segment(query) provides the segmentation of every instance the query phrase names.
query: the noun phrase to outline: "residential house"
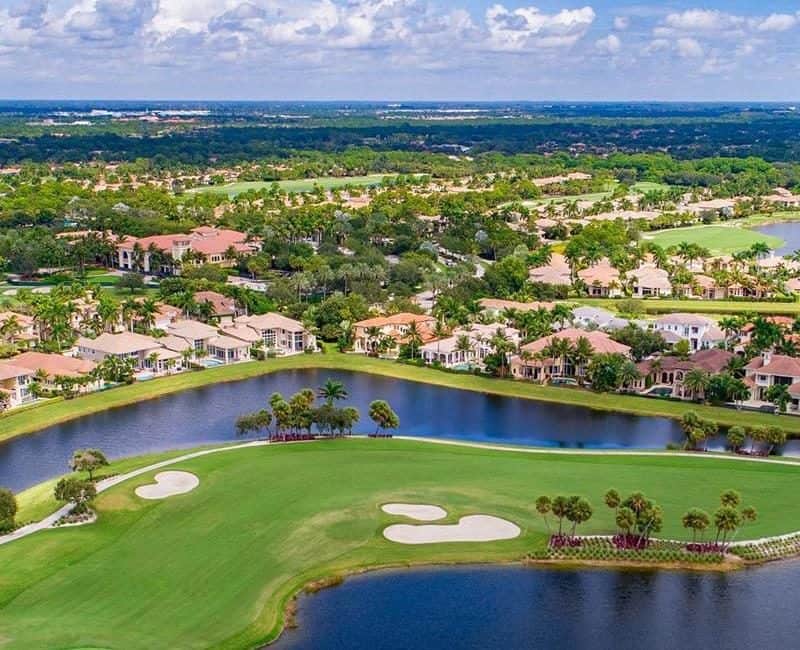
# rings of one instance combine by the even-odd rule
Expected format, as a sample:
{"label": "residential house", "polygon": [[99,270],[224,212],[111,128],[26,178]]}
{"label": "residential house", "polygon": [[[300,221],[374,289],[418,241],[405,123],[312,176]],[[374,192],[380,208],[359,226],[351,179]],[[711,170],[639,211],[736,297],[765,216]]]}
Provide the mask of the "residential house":
{"label": "residential house", "polygon": [[534,283],[538,283],[559,286],[572,286],[572,281],[571,272],[569,264],[564,256],[560,254],[553,253],[548,264],[538,267],[529,270],[529,280]]}
{"label": "residential house", "polygon": [[645,264],[627,274],[627,279],[630,284],[633,297],[639,298],[656,297],[669,297],[672,293],[672,284],[666,271],[654,265]]}
{"label": "residential house", "polygon": [[89,392],[102,388],[102,380],[96,378],[90,379],[97,364],[91,361],[70,357],[60,354],[53,354],[31,351],[27,351],[9,359],[10,364],[23,368],[27,368],[35,373],[38,382],[47,390],[60,390],[60,385],[58,379],[62,377],[73,378],[87,378],[87,384],[74,387],[79,392]]}
{"label": "residential house", "polygon": [[107,358],[113,356],[120,360],[132,359],[134,363],[134,370],[150,369],[152,365],[148,359],[149,355],[163,349],[160,343],[152,337],[130,332],[115,333],[104,333],[94,339],[79,337],[76,344],[79,358],[101,363]]}
{"label": "residential house", "polygon": [[5,343],[14,344],[18,346],[27,347],[38,341],[38,332],[35,319],[28,315],[10,311],[4,311],[0,313],[0,337]]}
{"label": "residential house", "polygon": [[580,329],[591,330],[598,329],[610,331],[625,328],[631,321],[616,316],[611,312],[605,309],[588,306],[581,306],[574,309],[572,313],[572,324]]}
{"label": "residential house", "polygon": [[180,338],[186,340],[194,351],[196,358],[204,356],[207,351],[210,340],[219,335],[215,327],[193,320],[179,320],[167,327],[166,331],[168,335]]}
{"label": "residential house", "polygon": [[213,317],[215,321],[221,324],[232,324],[235,318],[239,313],[234,299],[214,291],[200,291],[194,293],[194,299],[196,303],[201,304],[205,302],[210,303],[213,309]]}
{"label": "residential house", "polygon": [[696,274],[694,277],[694,292],[696,296],[704,300],[721,300],[726,298],[727,293],[725,287],[719,286],[713,278],[704,274]]}
{"label": "residential house", "polygon": [[[249,241],[246,234],[238,231],[207,226],[202,226],[191,230],[188,234],[159,235],[142,238],[126,237],[117,243],[117,261],[120,269],[159,274],[172,274],[178,272],[180,266],[189,263],[210,263],[225,266],[232,266],[236,261],[229,256],[230,251],[240,254],[248,254],[257,250],[257,243]],[[159,254],[158,258],[151,259],[156,250]]]}
{"label": "residential house", "polygon": [[571,377],[581,377],[585,375],[586,369],[585,363],[575,367],[571,359],[565,358],[542,357],[543,353],[555,339],[564,339],[574,346],[582,337],[588,341],[594,354],[621,354],[630,358],[630,348],[613,340],[608,334],[600,331],[588,331],[575,328],[568,328],[521,346],[520,354],[511,358],[511,372],[513,377],[546,383],[554,378]]}
{"label": "residential house", "polygon": [[0,411],[17,407],[30,402],[34,401],[35,397],[30,391],[30,387],[34,380],[35,371],[25,367],[16,366],[8,362],[4,361],[0,363]]}
{"label": "residential house", "polygon": [[636,365],[642,377],[633,387],[639,392],[646,392],[656,388],[670,387],[671,391],[670,396],[676,398],[687,400],[704,398],[703,393],[695,394],[684,386],[683,382],[686,374],[692,370],[698,369],[710,374],[719,374],[725,369],[734,353],[716,348],[700,350],[687,359],[682,359],[678,357],[666,356],[643,361]]}
{"label": "residential house", "polygon": [[[277,313],[268,313],[263,315],[240,316],[235,319],[235,326],[240,327],[248,327],[254,330],[259,336],[265,349],[269,352],[281,355],[294,354],[316,350],[316,337],[306,329],[302,323]],[[232,336],[237,337],[234,332]]]}
{"label": "residential house", "polygon": [[[495,325],[474,324],[468,327],[455,329],[449,336],[426,343],[420,348],[420,356],[428,364],[437,362],[446,368],[474,366],[481,365],[486,356],[495,352],[492,340],[498,334],[504,336],[515,349],[519,345],[520,337],[517,329]],[[459,341],[463,336],[469,340],[470,348],[466,350],[459,349]]]}
{"label": "residential house", "polygon": [[407,337],[412,326],[416,326],[423,343],[429,342],[435,339],[433,331],[436,321],[433,316],[408,313],[399,313],[388,316],[371,318],[354,323],[354,336],[353,351],[359,353],[376,354],[381,347],[382,340],[392,340],[391,344],[385,353],[390,356],[396,355],[401,344],[407,342]]}
{"label": "residential house", "polygon": [[586,286],[589,295],[595,297],[618,297],[622,295],[622,285],[619,271],[611,265],[608,259],[604,258],[596,264],[582,270],[578,271],[578,277]]}
{"label": "residential house", "polygon": [[692,352],[713,347],[725,340],[724,334],[714,321],[709,318],[695,314],[683,313],[675,313],[663,316],[654,322],[653,327],[656,331],[660,332],[668,344],[673,345],[680,340],[685,340],[689,342],[689,348]]}
{"label": "residential house", "polygon": [[207,351],[209,356],[226,364],[250,360],[251,343],[240,338],[224,335],[219,335],[210,339],[207,343]]}
{"label": "residential house", "polygon": [[541,309],[551,310],[556,304],[551,302],[523,302],[493,298],[483,298],[477,301],[483,313],[492,318],[501,317],[508,310],[513,310],[519,312],[535,311]]}
{"label": "residential house", "polygon": [[794,413],[800,411],[800,359],[793,357],[765,352],[760,356],[753,359],[745,367],[745,381],[751,389],[751,401],[768,403],[767,394],[770,388],[775,385],[786,385],[791,401],[787,408]]}

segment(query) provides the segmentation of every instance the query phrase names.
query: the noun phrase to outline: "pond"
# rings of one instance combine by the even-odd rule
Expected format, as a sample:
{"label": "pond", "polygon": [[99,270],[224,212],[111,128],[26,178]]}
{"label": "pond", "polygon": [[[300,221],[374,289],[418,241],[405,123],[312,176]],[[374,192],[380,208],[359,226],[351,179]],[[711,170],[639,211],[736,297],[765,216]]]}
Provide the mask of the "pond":
{"label": "pond", "polygon": [[777,255],[782,256],[791,254],[795,251],[800,249],[800,221],[791,221],[789,222],[769,224],[753,228],[758,232],[763,234],[780,238],[784,241],[784,245],[773,252]]}
{"label": "pond", "polygon": [[87,416],[0,444],[0,485],[17,491],[67,471],[67,462],[76,448],[97,447],[113,458],[236,440],[234,421],[240,414],[264,407],[270,393],[278,391],[287,395],[305,387],[319,387],[329,377],[344,383],[351,396],[345,402],[358,407],[363,418],[354,432],[369,433],[375,429],[367,415],[369,401],[386,398],[398,413],[401,421],[400,431],[405,435],[448,438],[480,442],[571,448],[665,448],[668,442],[682,442],[683,436],[676,422],[663,418],[650,418],[595,411],[586,408],[489,395],[352,372],[320,370],[297,370],[277,373],[237,382],[215,384]]}
{"label": "pond", "polygon": [[785,562],[729,574],[640,571],[572,570],[529,568],[518,566],[440,568],[372,573],[347,579],[342,585],[300,598],[296,630],[288,630],[272,648],[279,650],[341,650],[355,648],[407,649],[412,648],[484,649],[575,648],[654,649],[665,648],[724,648],[728,650],[797,647],[798,626],[795,603],[788,595],[795,592],[800,579],[800,562]]}

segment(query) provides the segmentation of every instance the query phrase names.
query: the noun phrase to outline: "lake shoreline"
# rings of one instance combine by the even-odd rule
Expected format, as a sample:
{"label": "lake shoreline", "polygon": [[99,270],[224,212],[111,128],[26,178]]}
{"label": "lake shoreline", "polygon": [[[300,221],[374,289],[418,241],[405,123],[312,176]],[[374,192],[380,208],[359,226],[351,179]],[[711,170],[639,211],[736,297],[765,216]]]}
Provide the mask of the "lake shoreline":
{"label": "lake shoreline", "polygon": [[[649,417],[660,417],[678,420],[687,410],[692,410],[724,427],[733,425],[762,426],[777,423],[774,415],[715,406],[613,393],[597,393],[582,389],[539,385],[528,382],[458,373],[350,354],[330,352],[298,355],[265,361],[254,361],[168,376],[81,396],[69,401],[60,399],[0,415],[0,444],[11,439],[86,416],[185,391],[220,383],[238,382],[286,370],[314,369],[350,371],[499,396],[582,407],[598,411]],[[789,438],[800,438],[800,417],[781,417],[779,425],[787,431]]]}

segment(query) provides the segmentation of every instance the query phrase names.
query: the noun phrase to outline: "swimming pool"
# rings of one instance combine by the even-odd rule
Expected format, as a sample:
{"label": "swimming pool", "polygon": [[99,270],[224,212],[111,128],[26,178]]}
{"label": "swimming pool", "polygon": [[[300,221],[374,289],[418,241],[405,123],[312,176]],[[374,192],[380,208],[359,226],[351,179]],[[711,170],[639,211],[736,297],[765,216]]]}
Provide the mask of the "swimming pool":
{"label": "swimming pool", "polygon": [[220,366],[225,364],[221,360],[210,358],[202,359],[197,362],[205,368],[210,368]]}

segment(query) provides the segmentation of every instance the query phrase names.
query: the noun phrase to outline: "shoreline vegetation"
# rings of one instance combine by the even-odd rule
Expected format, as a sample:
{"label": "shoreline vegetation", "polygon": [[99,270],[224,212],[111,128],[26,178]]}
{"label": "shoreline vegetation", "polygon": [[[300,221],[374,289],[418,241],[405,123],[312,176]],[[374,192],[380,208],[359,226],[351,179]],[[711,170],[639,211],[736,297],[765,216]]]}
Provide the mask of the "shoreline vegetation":
{"label": "shoreline vegetation", "polygon": [[[67,550],[70,556],[42,576],[45,591],[52,571],[67,590],[80,588],[92,577],[81,575],[81,560],[99,553],[116,558],[112,548],[121,543],[127,551],[150,544],[159,532],[182,548],[191,542],[190,531],[182,531],[180,509],[193,505],[193,498],[226,500],[255,479],[284,467],[285,490],[294,491],[299,467],[314,473],[320,464],[350,472],[357,466],[368,476],[359,480],[370,486],[366,502],[339,503],[338,495],[329,495],[321,509],[306,511],[286,535],[311,535],[312,550],[322,551],[318,565],[307,569],[311,550],[300,552],[272,578],[248,593],[268,593],[260,600],[261,612],[237,633],[214,643],[214,647],[235,648],[274,642],[291,623],[298,596],[339,584],[348,576],[377,570],[475,564],[519,564],[532,567],[646,570],[731,571],[799,554],[798,548],[788,543],[797,538],[796,532],[763,537],[762,533],[780,533],[782,522],[789,521],[783,507],[791,497],[795,470],[786,462],[713,456],[669,455],[629,452],[597,458],[597,454],[564,453],[512,448],[488,448],[466,443],[439,444],[437,440],[373,440],[352,438],[301,444],[250,444],[241,448],[219,447],[224,453],[207,453],[187,460],[185,450],[112,462],[107,471],[114,475],[127,471],[137,473],[97,496],[98,522],[66,530],[42,532],[0,548],[6,559],[25,564],[25,557]],[[664,538],[680,536],[674,518],[701,485],[738,485],[757,501],[765,516],[748,531],[748,544],[734,554],[726,554],[721,562],[684,562],[672,554],[606,558],[545,554],[548,536],[533,508],[533,496],[513,484],[540,475],[527,463],[551,462],[555,473],[551,486],[571,479],[583,486],[588,482],[599,485],[617,475],[625,484],[637,484],[645,476],[653,477],[657,495],[667,510]],[[479,507],[518,522],[524,531],[519,539],[487,543],[425,545],[411,548],[382,540],[381,529],[398,518],[380,513],[377,504],[392,497],[454,504],[447,523]],[[131,498],[136,485],[149,482],[166,465],[174,465],[205,478],[196,492],[160,504]],[[45,595],[27,594],[22,576],[0,586],[0,608],[14,608],[7,590],[24,595],[22,601]],[[468,487],[481,463],[503,466],[503,470],[478,492]],[[263,500],[252,494],[245,499],[243,521],[264,508]],[[432,466],[444,469],[454,476],[442,476],[439,488],[423,482]],[[43,493],[38,486],[20,495],[21,508],[30,513],[30,500]],[[758,555],[754,549],[785,543],[783,554]],[[104,593],[121,580],[122,568],[107,575]],[[603,532],[611,520],[601,512],[602,521],[591,532]],[[669,485],[684,485],[686,494],[676,494]],[[235,533],[210,529],[214,538]],[[91,630],[82,641],[100,642]],[[328,509],[345,508],[333,520]],[[413,466],[415,473],[409,488],[405,481]],[[316,525],[331,526],[329,530],[313,532]],[[9,622],[21,613],[5,611]],[[196,512],[196,518],[217,514]],[[387,471],[390,462],[401,466]],[[406,487],[394,486],[400,480]]]}
{"label": "shoreline vegetation", "polygon": [[459,373],[357,355],[335,352],[328,348],[327,353],[298,355],[262,361],[255,361],[184,373],[117,387],[67,400],[60,398],[6,413],[0,417],[0,443],[25,434],[91,414],[216,383],[239,381],[281,371],[311,369],[353,371],[488,394],[584,407],[596,410],[646,416],[680,419],[689,409],[723,427],[738,425],[749,427],[776,425],[785,430],[790,438],[800,437],[800,418],[733,409],[725,407],[613,393],[598,393],[576,388],[539,385],[528,382]]}

